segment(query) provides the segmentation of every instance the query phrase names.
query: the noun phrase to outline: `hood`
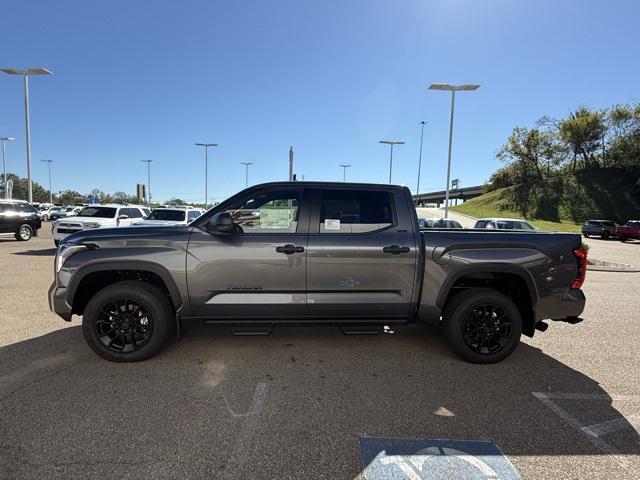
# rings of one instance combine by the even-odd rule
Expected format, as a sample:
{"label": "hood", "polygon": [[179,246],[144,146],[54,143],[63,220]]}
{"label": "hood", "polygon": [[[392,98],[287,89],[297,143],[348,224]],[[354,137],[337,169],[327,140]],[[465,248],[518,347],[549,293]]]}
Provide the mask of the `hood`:
{"label": "hood", "polygon": [[60,219],[61,221],[66,222],[92,223],[98,223],[102,225],[105,224],[116,224],[115,218],[88,217],[72,216],[66,217]]}
{"label": "hood", "polygon": [[167,225],[165,226],[176,225],[183,225],[187,224],[183,221],[156,220],[145,220],[132,223],[132,226],[160,226]]}
{"label": "hood", "polygon": [[157,240],[174,240],[178,237],[188,235],[193,227],[189,227],[185,226],[143,226],[93,229],[83,230],[65,237],[61,242],[66,243],[93,243],[97,244],[106,243],[120,243],[132,241]]}

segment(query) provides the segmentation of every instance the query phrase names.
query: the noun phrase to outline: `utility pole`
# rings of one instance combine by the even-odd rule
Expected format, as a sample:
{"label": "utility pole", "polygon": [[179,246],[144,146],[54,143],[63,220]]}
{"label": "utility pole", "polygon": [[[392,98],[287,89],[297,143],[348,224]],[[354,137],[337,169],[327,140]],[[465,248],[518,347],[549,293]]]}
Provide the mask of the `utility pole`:
{"label": "utility pole", "polygon": [[12,137],[0,137],[0,141],[2,142],[2,147],[3,169],[4,191],[4,198],[9,200],[9,193],[7,187],[7,183],[6,160],[6,156],[5,145],[6,141],[10,141],[15,139]]}
{"label": "utility pole", "polygon": [[253,162],[239,162],[244,165],[245,165],[245,188],[249,187],[248,186],[248,174],[249,166],[253,164]]}
{"label": "utility pole", "polygon": [[140,160],[143,162],[147,163],[148,175],[148,182],[147,186],[148,190],[147,195],[147,206],[150,207],[151,203],[151,195],[150,174],[150,165],[153,160]]}
{"label": "utility pole", "polygon": [[396,145],[401,145],[406,143],[403,141],[394,141],[382,140],[378,142],[382,144],[386,144],[390,145],[390,156],[389,177],[389,184],[391,184],[392,176],[393,154],[393,146]]}
{"label": "utility pole", "polygon": [[343,168],[343,182],[346,182],[346,169],[352,166],[348,164],[340,164],[339,166]]}
{"label": "utility pole", "polygon": [[204,147],[205,151],[205,210],[208,205],[208,147],[217,147],[220,145],[213,143],[195,143],[196,146],[200,146]]}
{"label": "utility pole", "polygon": [[417,180],[417,184],[416,195],[419,195],[420,180],[421,170],[421,165],[422,157],[423,145],[424,127],[426,122],[425,121],[421,121],[421,138],[420,142],[419,161]]}
{"label": "utility pole", "polygon": [[290,146],[289,155],[289,181],[293,181],[294,179],[294,153],[293,148],[294,147]]}

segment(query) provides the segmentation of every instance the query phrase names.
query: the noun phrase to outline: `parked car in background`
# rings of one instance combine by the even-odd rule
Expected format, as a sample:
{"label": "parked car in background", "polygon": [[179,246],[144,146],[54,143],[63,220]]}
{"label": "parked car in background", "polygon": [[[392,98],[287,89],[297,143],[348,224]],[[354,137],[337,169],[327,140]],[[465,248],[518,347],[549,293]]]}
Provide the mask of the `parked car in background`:
{"label": "parked car in background", "polygon": [[624,242],[629,239],[636,239],[640,240],[640,220],[630,220],[623,226],[616,226],[616,234],[619,240]]}
{"label": "parked car in background", "polygon": [[56,245],[64,238],[69,235],[83,230],[90,229],[130,226],[135,220],[142,219],[144,215],[143,207],[136,205],[107,204],[105,205],[93,205],[85,207],[81,210],[75,216],[62,218],[53,223],[52,230],[53,238]]}
{"label": "parked car in background", "polygon": [[83,207],[71,206],[66,206],[59,210],[54,211],[49,214],[49,221],[53,221],[57,220],[61,218],[73,216],[80,212]]}
{"label": "parked car in background", "polygon": [[51,216],[58,213],[63,211],[63,207],[59,206],[50,206],[40,211],[39,217],[40,217],[42,221],[47,221],[51,220]]}
{"label": "parked car in background", "polygon": [[617,225],[614,221],[606,220],[588,220],[583,224],[582,229],[582,233],[585,237],[589,237],[591,235],[595,235],[599,236],[603,239],[608,239],[612,236],[616,236],[616,229]]}
{"label": "parked car in background", "polygon": [[521,219],[503,218],[483,218],[477,220],[474,226],[475,229],[486,229],[509,230],[530,231],[536,228],[526,221]]}
{"label": "parked car in background", "polygon": [[34,236],[41,227],[41,221],[35,208],[25,201],[17,200],[0,200],[0,234],[13,234],[16,239],[20,241],[28,241]]}
{"label": "parked car in background", "polygon": [[181,207],[160,207],[151,211],[151,212],[144,220],[133,222],[131,226],[158,226],[179,225],[183,225],[187,224],[201,216],[205,212],[203,210]]}
{"label": "parked car in background", "polygon": [[454,220],[442,218],[424,218],[420,217],[418,220],[418,224],[420,229],[463,229],[462,225],[458,222]]}

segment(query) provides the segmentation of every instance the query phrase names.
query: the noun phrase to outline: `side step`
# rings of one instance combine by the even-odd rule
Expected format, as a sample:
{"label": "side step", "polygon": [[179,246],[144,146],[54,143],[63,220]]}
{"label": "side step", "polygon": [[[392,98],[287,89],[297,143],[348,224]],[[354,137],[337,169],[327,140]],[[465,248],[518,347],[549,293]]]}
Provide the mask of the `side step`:
{"label": "side step", "polygon": [[350,323],[340,322],[339,324],[343,334],[348,335],[376,335],[381,332],[382,324],[380,323]]}
{"label": "side step", "polygon": [[229,326],[233,335],[236,336],[266,336],[270,335],[273,329],[274,323],[248,323],[241,322],[237,323],[229,323]]}

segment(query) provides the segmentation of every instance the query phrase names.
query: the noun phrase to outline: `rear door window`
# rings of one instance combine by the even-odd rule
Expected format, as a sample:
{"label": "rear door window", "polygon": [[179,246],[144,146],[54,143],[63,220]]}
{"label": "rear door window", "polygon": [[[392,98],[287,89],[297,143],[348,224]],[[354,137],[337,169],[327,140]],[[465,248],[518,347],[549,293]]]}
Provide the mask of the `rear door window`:
{"label": "rear door window", "polygon": [[130,214],[130,218],[142,218],[143,216],[142,212],[137,208],[133,207],[135,208],[129,208]]}
{"label": "rear door window", "polygon": [[324,234],[339,233],[368,233],[388,228],[394,224],[390,193],[386,192],[359,190],[324,190],[322,193],[319,232]]}

